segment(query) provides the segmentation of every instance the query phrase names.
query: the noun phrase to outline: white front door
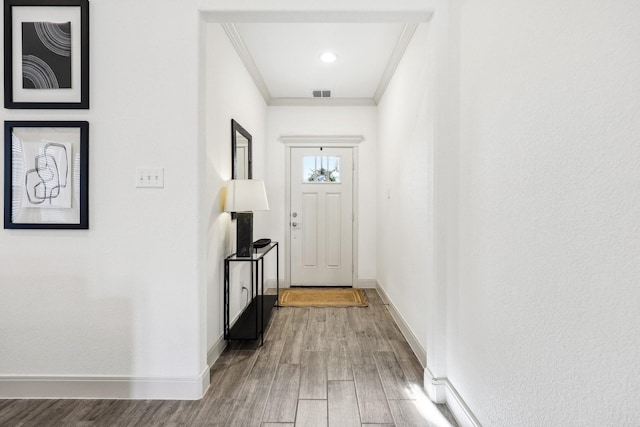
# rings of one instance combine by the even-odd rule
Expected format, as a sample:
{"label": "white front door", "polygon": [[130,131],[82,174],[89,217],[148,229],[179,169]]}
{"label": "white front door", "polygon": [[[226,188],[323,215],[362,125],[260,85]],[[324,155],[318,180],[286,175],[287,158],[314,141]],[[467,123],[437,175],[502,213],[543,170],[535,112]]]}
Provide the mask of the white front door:
{"label": "white front door", "polygon": [[309,147],[300,148],[291,147],[290,188],[291,192],[290,221],[290,244],[291,286],[353,286],[353,148]]}

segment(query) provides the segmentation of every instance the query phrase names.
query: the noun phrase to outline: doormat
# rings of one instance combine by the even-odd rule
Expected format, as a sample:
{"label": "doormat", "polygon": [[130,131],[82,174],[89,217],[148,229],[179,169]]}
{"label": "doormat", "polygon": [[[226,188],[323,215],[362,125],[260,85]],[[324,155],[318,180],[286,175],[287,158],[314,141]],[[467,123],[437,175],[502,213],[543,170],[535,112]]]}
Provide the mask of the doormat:
{"label": "doormat", "polygon": [[362,289],[343,288],[307,288],[301,289],[297,288],[293,289],[289,288],[280,291],[279,305],[293,307],[365,307],[369,305],[365,294]]}

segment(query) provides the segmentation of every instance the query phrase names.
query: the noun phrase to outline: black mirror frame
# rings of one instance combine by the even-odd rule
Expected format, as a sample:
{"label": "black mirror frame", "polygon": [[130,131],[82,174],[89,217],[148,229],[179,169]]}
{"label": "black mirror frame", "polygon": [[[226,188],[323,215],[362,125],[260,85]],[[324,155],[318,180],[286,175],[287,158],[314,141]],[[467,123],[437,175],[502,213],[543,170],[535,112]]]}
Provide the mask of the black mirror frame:
{"label": "black mirror frame", "polygon": [[248,174],[247,178],[252,180],[252,138],[251,134],[247,131],[237,122],[233,119],[231,119],[231,143],[232,165],[232,179],[237,179],[237,159],[236,136],[238,132],[248,140],[248,161],[247,170]]}
{"label": "black mirror frame", "polygon": [[[233,119],[231,119],[231,146],[232,174],[231,179],[237,179],[237,132],[247,139],[248,143],[247,168],[247,178],[252,180],[252,135],[237,122]],[[237,219],[237,214],[232,211],[231,216],[232,220]]]}

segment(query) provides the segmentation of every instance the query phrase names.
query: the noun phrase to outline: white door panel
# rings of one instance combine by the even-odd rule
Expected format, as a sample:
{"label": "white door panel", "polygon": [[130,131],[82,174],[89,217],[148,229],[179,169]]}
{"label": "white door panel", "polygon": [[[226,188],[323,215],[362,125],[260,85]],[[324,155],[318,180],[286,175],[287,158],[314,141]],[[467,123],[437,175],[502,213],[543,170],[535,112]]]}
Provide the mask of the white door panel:
{"label": "white door panel", "polygon": [[334,148],[306,147],[304,148],[291,148],[290,170],[291,200],[290,234],[291,238],[291,285],[296,286],[352,286],[353,242],[353,148]]}

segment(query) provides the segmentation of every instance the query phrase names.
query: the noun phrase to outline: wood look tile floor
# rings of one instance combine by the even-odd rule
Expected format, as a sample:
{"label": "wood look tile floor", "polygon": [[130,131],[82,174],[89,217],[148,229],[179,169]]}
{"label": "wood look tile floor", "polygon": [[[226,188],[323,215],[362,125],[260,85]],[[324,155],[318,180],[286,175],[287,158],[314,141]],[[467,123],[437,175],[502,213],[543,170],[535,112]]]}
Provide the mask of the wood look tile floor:
{"label": "wood look tile floor", "polygon": [[284,307],[274,311],[262,348],[255,342],[233,342],[211,368],[211,387],[200,401],[80,400],[0,400],[0,426],[230,426],[253,427],[320,427],[457,426],[446,406],[432,404],[422,390],[422,368],[375,290],[366,290],[370,307],[334,308],[306,308]]}

